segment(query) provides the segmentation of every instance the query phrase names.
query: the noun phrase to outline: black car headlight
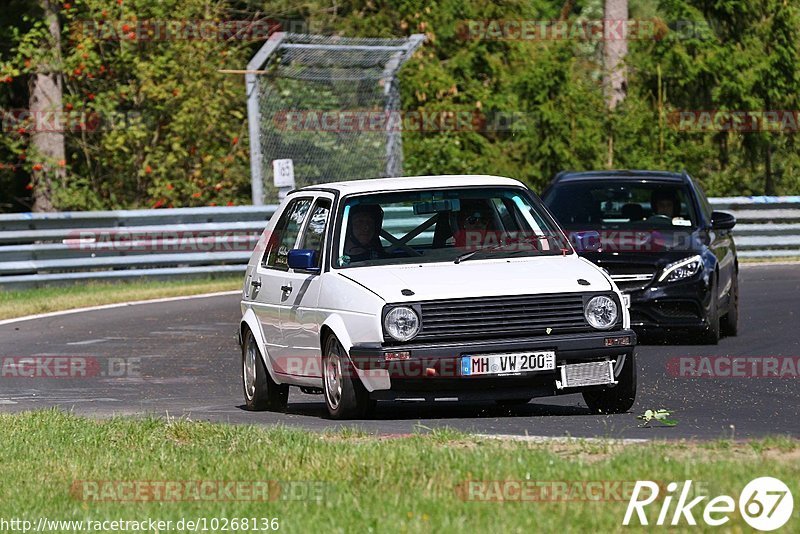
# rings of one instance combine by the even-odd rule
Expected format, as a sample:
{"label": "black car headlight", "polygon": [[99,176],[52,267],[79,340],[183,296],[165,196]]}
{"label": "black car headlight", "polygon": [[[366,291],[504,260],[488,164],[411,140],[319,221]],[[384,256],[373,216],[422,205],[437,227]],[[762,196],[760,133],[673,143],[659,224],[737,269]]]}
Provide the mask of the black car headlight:
{"label": "black car headlight", "polygon": [[593,296],[586,304],[584,312],[586,320],[592,327],[602,330],[607,330],[611,328],[616,324],[619,312],[618,306],[614,299],[609,296],[603,295]]}
{"label": "black car headlight", "polygon": [[659,282],[665,281],[668,283],[687,279],[692,277],[702,270],[703,266],[701,255],[696,255],[666,265],[658,279]]}
{"label": "black car headlight", "polygon": [[405,306],[399,306],[389,310],[384,317],[383,324],[386,333],[396,340],[402,342],[411,340],[416,336],[420,329],[420,320],[416,313],[412,308]]}

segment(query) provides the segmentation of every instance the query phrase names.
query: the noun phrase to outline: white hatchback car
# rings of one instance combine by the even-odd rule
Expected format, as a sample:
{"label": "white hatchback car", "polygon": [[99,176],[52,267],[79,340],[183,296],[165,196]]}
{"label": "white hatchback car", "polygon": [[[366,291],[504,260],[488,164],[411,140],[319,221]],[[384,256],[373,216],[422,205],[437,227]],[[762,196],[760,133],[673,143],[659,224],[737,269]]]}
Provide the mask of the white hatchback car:
{"label": "white hatchback car", "polygon": [[307,393],[322,393],[332,418],[363,417],[378,399],[421,398],[492,399],[503,404],[527,403],[533,397],[581,392],[592,412],[625,412],[633,405],[636,389],[635,338],[621,293],[606,273],[578,256],[540,200],[518,180],[491,176],[432,176],[343,182],[303,188],[290,193],[271,218],[248,264],[242,294],[239,339],[242,350],[243,386],[247,409],[286,409],[289,386],[297,386]]}

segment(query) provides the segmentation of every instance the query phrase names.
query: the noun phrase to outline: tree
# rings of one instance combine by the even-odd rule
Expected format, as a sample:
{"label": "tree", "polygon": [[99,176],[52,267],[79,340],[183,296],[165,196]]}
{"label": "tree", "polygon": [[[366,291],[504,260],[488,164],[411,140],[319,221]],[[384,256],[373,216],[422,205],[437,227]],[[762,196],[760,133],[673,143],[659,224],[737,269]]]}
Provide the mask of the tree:
{"label": "tree", "polygon": [[[616,32],[606,32],[603,51],[604,61],[604,89],[607,107],[612,114],[619,103],[625,98],[627,91],[627,81],[626,70],[624,61],[627,54],[627,36],[623,34],[621,38],[617,38]],[[618,25],[628,20],[628,0],[605,0],[604,15],[604,25]],[[614,159],[613,138],[613,131],[608,133],[608,147],[607,166],[612,168]]]}
{"label": "tree", "polygon": [[[604,65],[605,69],[604,84],[607,106],[612,112],[625,97],[627,90],[627,79],[624,61],[627,54],[627,35],[616,39],[616,32],[607,32],[604,43]],[[604,15],[604,20],[606,24],[618,25],[628,20],[628,0],[605,0]]]}
{"label": "tree", "polygon": [[[33,169],[33,211],[54,211],[53,196],[53,188],[55,184],[63,185],[65,174],[65,142],[61,115],[63,95],[63,86],[61,74],[61,31],[56,5],[50,0],[37,0],[43,13],[47,32],[42,44],[45,50],[44,59],[30,78],[30,102],[29,109],[35,125],[30,138],[32,153],[38,155],[43,162]],[[51,128],[39,128],[47,115],[54,117]]]}

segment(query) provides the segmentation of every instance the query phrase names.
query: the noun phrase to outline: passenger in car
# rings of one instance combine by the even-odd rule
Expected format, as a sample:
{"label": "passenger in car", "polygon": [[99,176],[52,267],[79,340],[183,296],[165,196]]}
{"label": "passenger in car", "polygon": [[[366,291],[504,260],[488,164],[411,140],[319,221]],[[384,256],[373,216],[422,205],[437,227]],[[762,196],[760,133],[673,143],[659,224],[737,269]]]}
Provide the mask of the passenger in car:
{"label": "passenger in car", "polygon": [[351,208],[345,242],[344,252],[349,258],[351,262],[382,258],[386,257],[386,253],[381,244],[379,236],[382,226],[384,213],[379,205],[371,204],[355,205]]}

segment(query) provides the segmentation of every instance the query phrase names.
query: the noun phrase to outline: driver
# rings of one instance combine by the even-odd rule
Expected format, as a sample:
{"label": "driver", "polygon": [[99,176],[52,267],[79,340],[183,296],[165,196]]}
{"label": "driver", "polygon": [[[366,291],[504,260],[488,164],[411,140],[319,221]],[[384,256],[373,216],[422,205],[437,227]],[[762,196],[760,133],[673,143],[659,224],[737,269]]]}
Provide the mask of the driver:
{"label": "driver", "polygon": [[655,189],[651,195],[651,206],[654,217],[660,216],[672,219],[673,218],[679,216],[681,204],[677,196],[673,190],[665,189]]}
{"label": "driver", "polygon": [[481,202],[474,202],[470,203],[462,201],[461,209],[457,215],[457,230],[454,235],[456,247],[468,247],[475,246],[481,248],[486,244],[485,241],[493,236],[487,236],[487,231],[492,225],[491,216],[485,204]]}
{"label": "driver", "polygon": [[384,213],[381,207],[375,204],[355,205],[350,209],[348,227],[345,239],[344,254],[349,256],[350,261],[361,261],[384,258],[386,254],[380,242],[379,233],[382,226]]}

